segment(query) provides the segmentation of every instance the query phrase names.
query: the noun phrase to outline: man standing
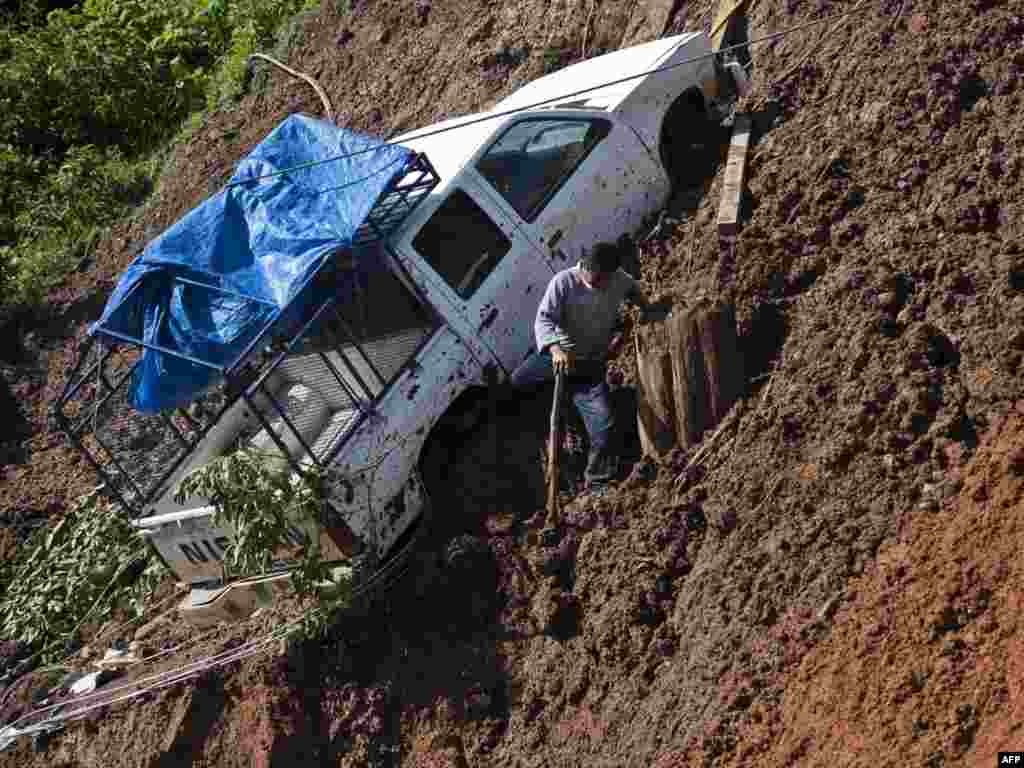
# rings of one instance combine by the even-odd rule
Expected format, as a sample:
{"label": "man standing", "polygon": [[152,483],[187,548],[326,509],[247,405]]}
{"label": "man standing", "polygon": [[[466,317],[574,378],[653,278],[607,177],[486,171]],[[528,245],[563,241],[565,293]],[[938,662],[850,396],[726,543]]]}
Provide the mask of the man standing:
{"label": "man standing", "polygon": [[566,372],[566,388],[583,420],[590,444],[585,476],[588,491],[601,496],[617,469],[618,446],[613,444],[615,433],[615,418],[610,406],[608,386],[606,382],[607,360],[621,302],[628,299],[646,312],[649,307],[636,280],[620,268],[620,247],[609,243],[597,244],[576,266],[558,272],[549,283],[538,309],[534,327],[537,350],[512,373],[511,384],[516,389],[532,388],[552,380],[556,371]]}

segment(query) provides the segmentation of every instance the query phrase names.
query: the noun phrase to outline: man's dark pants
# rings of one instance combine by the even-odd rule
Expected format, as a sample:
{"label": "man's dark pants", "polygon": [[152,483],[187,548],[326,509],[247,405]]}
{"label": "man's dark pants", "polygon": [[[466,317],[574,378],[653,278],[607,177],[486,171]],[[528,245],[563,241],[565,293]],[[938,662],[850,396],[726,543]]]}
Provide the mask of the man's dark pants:
{"label": "man's dark pants", "polygon": [[[610,404],[608,387],[606,381],[606,363],[584,361],[577,364],[565,379],[566,389],[584,422],[589,438],[590,445],[585,477],[588,484],[608,482],[614,475],[616,457],[612,443],[615,429],[615,419]],[[519,390],[533,389],[554,380],[553,362],[549,351],[535,352],[513,372],[510,381],[513,388]]]}

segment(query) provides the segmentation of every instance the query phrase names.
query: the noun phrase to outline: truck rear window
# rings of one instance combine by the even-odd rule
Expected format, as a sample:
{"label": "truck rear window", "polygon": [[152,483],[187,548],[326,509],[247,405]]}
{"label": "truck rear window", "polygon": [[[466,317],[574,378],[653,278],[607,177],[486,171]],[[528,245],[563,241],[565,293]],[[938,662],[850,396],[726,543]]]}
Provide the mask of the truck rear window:
{"label": "truck rear window", "polygon": [[495,141],[476,165],[478,171],[526,221],[533,221],[545,206],[597,144],[609,134],[610,124],[603,120],[546,118],[526,120],[513,124]]}
{"label": "truck rear window", "polygon": [[440,206],[413,239],[412,245],[462,298],[469,298],[477,289],[510,249],[511,242],[498,226],[474,200],[461,189],[456,189]]}

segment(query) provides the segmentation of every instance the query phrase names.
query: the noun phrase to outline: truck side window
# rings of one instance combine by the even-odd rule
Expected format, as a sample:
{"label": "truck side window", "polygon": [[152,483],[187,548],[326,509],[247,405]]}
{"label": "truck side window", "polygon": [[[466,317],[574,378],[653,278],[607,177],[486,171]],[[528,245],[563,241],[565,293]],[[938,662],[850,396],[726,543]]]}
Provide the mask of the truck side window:
{"label": "truck side window", "polygon": [[549,201],[593,149],[610,132],[610,124],[603,120],[543,118],[524,120],[512,125],[500,136],[477,163],[476,168],[519,214],[525,221],[533,221]]}
{"label": "truck side window", "polygon": [[462,298],[470,297],[510,249],[512,243],[489,216],[462,189],[456,189],[440,206],[412,240],[413,246]]}

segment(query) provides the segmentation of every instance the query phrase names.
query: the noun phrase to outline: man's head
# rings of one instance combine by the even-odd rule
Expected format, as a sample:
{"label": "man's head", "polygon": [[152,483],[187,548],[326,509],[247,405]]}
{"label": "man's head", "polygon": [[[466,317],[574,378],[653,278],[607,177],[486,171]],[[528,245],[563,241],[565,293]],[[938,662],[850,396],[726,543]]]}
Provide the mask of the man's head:
{"label": "man's head", "polygon": [[599,243],[581,258],[580,264],[582,276],[586,284],[596,290],[604,290],[608,285],[610,278],[620,265],[620,256],[619,249],[612,243]]}

